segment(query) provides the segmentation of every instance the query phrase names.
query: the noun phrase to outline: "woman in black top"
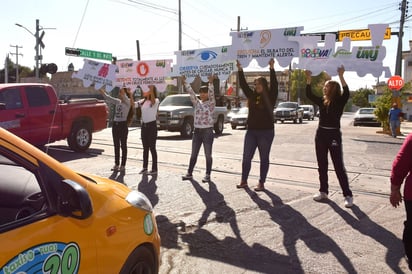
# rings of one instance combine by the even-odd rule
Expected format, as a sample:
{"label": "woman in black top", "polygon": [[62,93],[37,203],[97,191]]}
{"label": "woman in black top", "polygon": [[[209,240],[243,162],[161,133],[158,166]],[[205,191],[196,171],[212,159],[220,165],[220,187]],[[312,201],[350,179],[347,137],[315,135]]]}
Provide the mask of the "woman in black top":
{"label": "woman in black top", "polygon": [[323,87],[323,97],[318,97],[312,93],[311,84],[311,71],[306,71],[306,77],[307,81],[306,90],[306,96],[319,107],[319,125],[316,133],[315,144],[320,184],[319,193],[312,198],[316,201],[320,201],[328,198],[328,152],[330,152],[331,157],[337,177],[345,198],[345,207],[351,207],[353,203],[352,193],[349,187],[348,178],[343,160],[342,141],[342,137],[340,129],[340,121],[345,105],[349,98],[349,90],[346,82],[343,76],[345,70],[343,66],[337,69],[343,91],[341,94],[341,87],[337,81],[328,80]]}
{"label": "woman in black top", "polygon": [[253,158],[256,148],[258,148],[260,159],[260,174],[259,183],[254,191],[260,191],[264,190],[264,185],[269,168],[269,156],[271,147],[274,137],[274,129],[273,112],[276,102],[278,94],[278,84],[274,68],[274,58],[269,60],[270,74],[270,87],[265,77],[259,77],[254,81],[256,89],[252,90],[249,86],[245,78],[241,64],[237,61],[238,74],[240,87],[245,95],[248,99],[248,106],[249,110],[247,122],[247,130],[244,141],[244,146],[242,164],[242,175],[240,184],[237,185],[238,188],[244,188],[248,186],[247,181],[251,167],[251,162]]}

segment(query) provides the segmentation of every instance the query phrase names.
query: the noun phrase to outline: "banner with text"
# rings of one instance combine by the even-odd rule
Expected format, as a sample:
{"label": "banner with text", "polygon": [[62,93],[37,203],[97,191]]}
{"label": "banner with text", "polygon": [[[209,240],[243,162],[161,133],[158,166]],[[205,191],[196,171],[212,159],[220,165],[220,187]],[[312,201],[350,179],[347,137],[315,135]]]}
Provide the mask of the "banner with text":
{"label": "banner with text", "polygon": [[290,65],[294,57],[298,57],[299,44],[297,42],[289,40],[289,37],[299,36],[301,31],[303,30],[303,27],[294,27],[288,28],[250,31],[231,32],[232,40],[232,45],[229,54],[232,58],[232,59],[239,60],[243,67],[247,67],[254,58],[261,67],[267,67],[270,59],[274,58],[281,67],[286,67]]}
{"label": "banner with text", "polygon": [[84,64],[82,69],[79,69],[79,71],[72,74],[72,78],[77,78],[83,80],[83,87],[88,87],[93,84],[95,89],[98,90],[104,86],[107,92],[111,91],[114,87],[116,76],[115,77],[116,71],[116,65],[98,62],[93,60],[84,59]]}
{"label": "banner with text", "polygon": [[332,76],[337,76],[337,67],[343,65],[346,71],[355,71],[361,78],[369,73],[376,77],[380,77],[384,72],[387,79],[391,74],[389,67],[383,67],[383,60],[386,55],[386,49],[382,44],[388,25],[386,24],[373,24],[367,26],[371,34],[371,45],[365,46],[353,46],[351,49],[351,40],[348,36],[344,38],[340,47],[336,47],[336,36],[332,34],[326,34],[323,45],[319,45],[320,36],[301,36],[289,37],[289,40],[299,43],[299,55],[298,62],[293,64],[293,68],[304,69],[311,70],[314,76],[323,71]]}
{"label": "banner with text", "polygon": [[132,90],[134,90],[139,87],[144,91],[147,91],[149,85],[154,85],[159,92],[164,92],[168,84],[167,77],[169,77],[171,72],[171,67],[172,59],[167,59],[165,60],[134,61],[118,61],[117,63],[118,71],[116,75],[116,86],[120,86],[120,87],[124,85]]}
{"label": "banner with text", "polygon": [[205,82],[207,82],[210,75],[216,75],[221,81],[225,81],[235,69],[235,59],[230,60],[228,53],[230,46],[224,46],[220,47],[207,48],[192,50],[187,50],[175,52],[176,58],[176,64],[173,68],[173,75],[178,76],[182,75],[186,76],[187,82],[191,83],[198,76]]}

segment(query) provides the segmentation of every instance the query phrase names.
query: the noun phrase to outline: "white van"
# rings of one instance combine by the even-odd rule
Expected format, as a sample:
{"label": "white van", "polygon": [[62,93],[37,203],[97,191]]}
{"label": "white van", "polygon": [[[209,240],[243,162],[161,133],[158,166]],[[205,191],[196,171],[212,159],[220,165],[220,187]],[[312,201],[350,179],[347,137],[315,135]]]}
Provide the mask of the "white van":
{"label": "white van", "polygon": [[303,117],[303,119],[314,120],[315,112],[314,114],[314,109],[313,105],[300,105],[300,108],[302,108],[304,112]]}

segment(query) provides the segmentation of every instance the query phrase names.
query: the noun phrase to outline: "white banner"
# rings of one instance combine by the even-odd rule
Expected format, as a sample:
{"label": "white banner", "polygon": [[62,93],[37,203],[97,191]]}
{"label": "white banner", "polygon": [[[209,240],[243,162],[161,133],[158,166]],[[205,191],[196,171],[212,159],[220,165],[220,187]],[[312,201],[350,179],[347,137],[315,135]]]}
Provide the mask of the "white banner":
{"label": "white banner", "polygon": [[179,51],[175,52],[177,62],[173,69],[173,75],[175,76],[186,75],[187,82],[191,83],[198,76],[205,82],[207,82],[210,75],[216,75],[221,81],[225,81],[234,70],[236,70],[235,61],[237,59],[230,59],[228,53],[230,49],[230,46],[224,46],[220,47],[205,48],[201,49]]}
{"label": "white banner", "polygon": [[72,78],[77,78],[83,80],[83,87],[89,87],[93,82],[95,90],[98,90],[104,86],[107,92],[111,91],[114,87],[115,78],[116,66],[111,64],[103,63],[88,59],[84,59],[84,63],[83,68],[76,73],[72,73]]}
{"label": "white banner", "polygon": [[371,45],[367,46],[351,47],[351,40],[347,37],[342,41],[342,46],[336,48],[336,36],[332,34],[326,34],[323,46],[318,45],[319,36],[308,36],[290,37],[290,41],[295,41],[299,43],[299,56],[298,63],[293,64],[293,68],[312,70],[313,75],[318,75],[322,70],[332,76],[337,76],[337,67],[343,65],[346,71],[355,71],[361,78],[369,73],[376,77],[380,77],[384,71],[386,78],[390,78],[391,74],[389,67],[383,67],[383,60],[386,55],[386,49],[382,44],[388,24],[375,24],[367,26],[371,33]]}
{"label": "white banner", "polygon": [[165,60],[160,60],[138,61],[117,61],[118,71],[116,75],[116,86],[122,87],[124,85],[134,91],[139,86],[143,91],[147,91],[149,85],[154,85],[160,93],[161,92],[165,91],[168,83],[167,79],[171,72],[171,67],[172,59]]}
{"label": "white banner", "polygon": [[264,30],[233,32],[229,33],[232,37],[232,44],[229,55],[234,59],[239,61],[243,67],[247,67],[254,58],[261,67],[267,67],[270,59],[274,58],[281,67],[288,67],[291,63],[293,58],[298,56],[299,45],[297,42],[289,40],[289,37],[294,37],[299,36],[304,27],[291,27],[293,28],[288,28]]}

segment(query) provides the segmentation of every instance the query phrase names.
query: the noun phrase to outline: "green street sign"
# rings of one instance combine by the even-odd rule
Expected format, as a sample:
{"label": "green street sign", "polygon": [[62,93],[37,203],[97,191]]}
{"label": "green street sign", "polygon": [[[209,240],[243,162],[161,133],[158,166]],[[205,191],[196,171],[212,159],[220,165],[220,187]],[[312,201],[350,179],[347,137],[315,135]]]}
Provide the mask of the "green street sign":
{"label": "green street sign", "polygon": [[82,57],[90,58],[95,59],[110,60],[111,62],[112,58],[112,54],[110,53],[95,51],[83,49],[75,48],[70,48],[66,47],[65,49],[65,53],[66,55]]}

